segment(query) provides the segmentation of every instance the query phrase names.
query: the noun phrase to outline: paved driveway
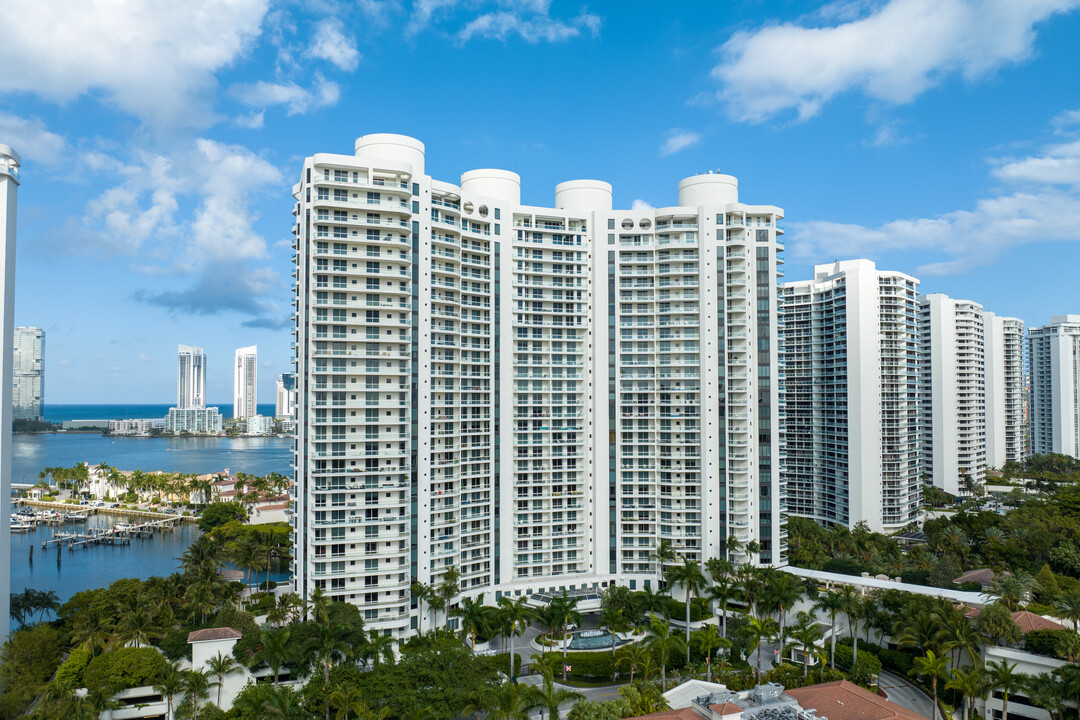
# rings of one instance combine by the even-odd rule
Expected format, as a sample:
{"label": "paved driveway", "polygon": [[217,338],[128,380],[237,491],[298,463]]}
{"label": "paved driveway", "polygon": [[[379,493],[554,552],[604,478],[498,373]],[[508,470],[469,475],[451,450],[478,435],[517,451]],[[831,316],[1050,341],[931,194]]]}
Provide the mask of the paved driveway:
{"label": "paved driveway", "polygon": [[928,719],[939,720],[940,713],[934,713],[933,699],[919,688],[909,681],[894,674],[883,671],[878,678],[879,688],[884,691],[888,700],[920,714]]}

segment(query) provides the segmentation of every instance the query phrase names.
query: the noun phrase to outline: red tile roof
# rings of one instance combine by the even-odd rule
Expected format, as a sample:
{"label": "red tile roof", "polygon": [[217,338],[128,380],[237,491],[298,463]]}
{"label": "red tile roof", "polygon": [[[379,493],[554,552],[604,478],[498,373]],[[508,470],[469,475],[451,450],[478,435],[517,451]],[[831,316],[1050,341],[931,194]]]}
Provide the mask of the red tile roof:
{"label": "red tile roof", "polygon": [[845,680],[841,680],[785,691],[805,709],[815,709],[817,714],[833,720],[927,720],[925,717],[881,697]]}
{"label": "red tile roof", "polygon": [[731,714],[735,714],[743,712],[743,709],[731,702],[726,702],[723,704],[714,704],[709,706],[710,710],[722,716]]}
{"label": "red tile roof", "polygon": [[1063,630],[1067,628],[1064,625],[1048,619],[1034,613],[1027,611],[1017,611],[1010,614],[1013,620],[1020,628],[1024,634],[1037,630]]}
{"label": "red tile roof", "polygon": [[203,642],[227,639],[238,639],[242,637],[242,633],[234,629],[225,627],[227,628],[213,628],[197,630],[189,633],[187,641],[189,643]]}
{"label": "red tile roof", "polygon": [[702,720],[704,717],[692,708],[688,707],[680,709],[664,711],[636,717],[628,720]]}

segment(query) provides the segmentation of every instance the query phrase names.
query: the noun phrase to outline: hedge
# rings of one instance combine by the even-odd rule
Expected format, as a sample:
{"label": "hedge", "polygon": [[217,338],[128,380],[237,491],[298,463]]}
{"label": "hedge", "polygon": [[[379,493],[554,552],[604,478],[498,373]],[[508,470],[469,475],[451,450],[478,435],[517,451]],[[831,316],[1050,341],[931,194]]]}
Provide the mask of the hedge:
{"label": "hedge", "polygon": [[[860,657],[865,648],[874,654],[881,663],[884,668],[893,671],[906,678],[913,664],[914,654],[901,650],[893,650],[871,643],[859,641]],[[852,652],[850,639],[846,638],[837,642],[837,662],[850,668]],[[842,655],[841,648],[846,648],[846,653]],[[841,659],[845,657],[846,661]]]}
{"label": "hedge", "polygon": [[1059,657],[1058,648],[1063,637],[1072,634],[1071,630],[1065,629],[1061,630],[1035,630],[1024,635],[1023,644],[1025,650],[1032,653],[1055,658]]}
{"label": "hedge", "polygon": [[91,658],[89,651],[81,648],[73,649],[67,658],[57,669],[54,680],[58,686],[66,688],[82,688],[83,674]]}
{"label": "hedge", "polygon": [[167,665],[165,657],[155,648],[136,648],[126,647],[103,653],[90,661],[83,674],[84,683],[90,690],[99,690],[110,695],[125,689],[151,684],[159,677]]}
{"label": "hedge", "polygon": [[[478,656],[477,660],[480,668],[491,670],[505,674],[507,672],[509,664],[507,657],[508,653],[499,653],[494,655],[490,655]],[[514,658],[514,675],[520,677],[522,663],[521,656],[515,653]]]}

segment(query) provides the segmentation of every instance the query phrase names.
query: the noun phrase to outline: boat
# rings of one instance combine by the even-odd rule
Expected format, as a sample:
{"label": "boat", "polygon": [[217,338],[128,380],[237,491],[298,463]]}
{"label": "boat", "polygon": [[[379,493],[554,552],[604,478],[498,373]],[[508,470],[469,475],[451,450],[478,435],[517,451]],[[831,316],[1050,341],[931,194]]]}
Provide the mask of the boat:
{"label": "boat", "polygon": [[34,527],[30,524],[25,522],[19,521],[12,521],[10,527],[11,533],[21,533],[30,532]]}
{"label": "boat", "polygon": [[86,522],[88,518],[87,513],[83,512],[69,512],[64,514],[64,520],[68,522]]}
{"label": "boat", "polygon": [[136,531],[140,528],[138,524],[121,522],[113,525],[113,530],[121,532],[129,532]]}

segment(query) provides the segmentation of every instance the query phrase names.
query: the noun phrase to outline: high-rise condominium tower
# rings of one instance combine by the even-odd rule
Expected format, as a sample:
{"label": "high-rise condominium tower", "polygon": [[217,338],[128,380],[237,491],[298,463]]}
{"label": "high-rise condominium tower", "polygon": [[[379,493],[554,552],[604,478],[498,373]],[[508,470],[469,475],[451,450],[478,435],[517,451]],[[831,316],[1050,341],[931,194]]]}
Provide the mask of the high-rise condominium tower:
{"label": "high-rise condominium tower", "polygon": [[986,399],[986,462],[989,467],[1000,468],[1008,461],[1018,461],[1023,458],[1025,449],[1023,350],[1024,328],[1019,318],[1001,317],[987,310],[983,315]]}
{"label": "high-rise condominium tower", "polygon": [[276,399],[275,408],[275,417],[278,419],[287,419],[292,418],[295,409],[296,401],[296,384],[295,375],[291,373],[280,374],[275,385],[275,395]]}
{"label": "high-rise condominium tower", "polygon": [[206,400],[206,356],[202,348],[192,346],[178,345],[178,392],[177,409],[191,409],[204,408]]}
{"label": "high-rise condominium tower", "polygon": [[[0,238],[4,243],[0,257],[0,316],[2,323],[0,330],[0,377],[11,379],[13,370],[14,290],[15,268],[17,192],[20,182],[20,156],[9,146],[0,143]],[[0,382],[0,497],[10,498],[11,490],[12,381]],[[0,644],[7,639],[9,627],[10,569],[10,515],[6,510],[0,513]]]}
{"label": "high-rise condominium tower", "polygon": [[44,381],[45,377],[44,368],[45,334],[42,329],[31,327],[19,327],[14,329],[13,342],[13,419],[43,420]]}
{"label": "high-rise condominium tower", "polygon": [[783,354],[785,374],[786,451],[787,463],[786,485],[788,513],[848,527],[864,521],[874,531],[897,531],[918,518],[921,494],[920,471],[919,341],[917,279],[898,272],[880,271],[867,259],[815,266],[813,279],[786,283],[782,289],[781,306],[784,319]]}
{"label": "high-rise condominium tower", "polygon": [[1029,330],[1029,362],[1031,385],[1030,425],[1033,453],[1058,453],[1080,458],[1080,314],[1052,316],[1050,324]]}
{"label": "high-rise condominium tower", "polygon": [[502,170],[470,170],[457,185],[425,175],[423,143],[397,134],[358,138],[354,155],[317,154],[307,159],[295,188],[297,417],[294,575],[297,591],[307,598],[316,587],[362,607],[370,627],[399,635],[431,625],[410,602],[409,581],[437,584],[455,567],[464,595],[592,588],[616,579],[637,588],[657,581],[660,569],[651,554],[666,540],[678,553],[697,560],[729,554],[736,560],[785,563],[782,420],[776,295],[781,209],[739,203],[736,178],[712,173],[681,181],[677,207],[613,211],[611,185],[586,179],[559,184],[553,208],[522,205],[518,175]]}
{"label": "high-rise condominium tower", "polygon": [[233,417],[237,419],[245,419],[255,416],[257,412],[257,346],[240,347],[235,351],[234,374],[234,396]]}
{"label": "high-rise condominium tower", "polygon": [[922,379],[921,396],[923,407],[923,470],[935,485],[954,495],[963,493],[961,478],[967,474],[974,483],[981,483],[985,475],[986,461],[986,399],[983,312],[981,304],[965,300],[955,300],[940,293],[922,296],[919,314],[922,351]]}

